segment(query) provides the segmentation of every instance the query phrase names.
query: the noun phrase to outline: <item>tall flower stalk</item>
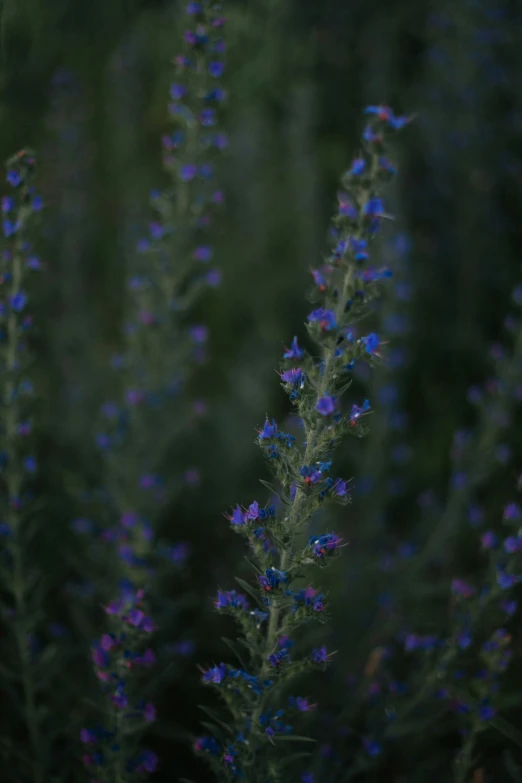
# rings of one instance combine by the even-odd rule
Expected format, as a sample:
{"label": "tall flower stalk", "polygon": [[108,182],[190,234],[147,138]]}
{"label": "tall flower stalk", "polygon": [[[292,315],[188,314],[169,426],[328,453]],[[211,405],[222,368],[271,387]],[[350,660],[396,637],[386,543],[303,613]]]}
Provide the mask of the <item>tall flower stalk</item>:
{"label": "tall flower stalk", "polygon": [[[11,691],[13,712],[24,722],[27,739],[20,742],[25,751],[10,759],[13,769],[19,769],[17,780],[30,780],[41,783],[45,780],[45,763],[44,729],[41,717],[40,692],[47,675],[43,676],[35,646],[37,628],[41,609],[41,575],[35,571],[33,559],[36,532],[35,517],[38,503],[32,488],[37,471],[37,462],[31,448],[35,397],[31,374],[32,357],[28,335],[32,325],[32,318],[27,312],[32,275],[41,268],[38,258],[32,254],[29,238],[34,213],[42,208],[42,199],[35,194],[32,182],[35,169],[35,158],[30,150],[22,150],[7,161],[7,180],[13,192],[2,199],[4,245],[0,280],[4,293],[0,307],[0,370],[2,379],[0,424],[2,437],[0,478],[2,515],[0,534],[3,545],[1,559],[3,621],[9,629],[9,650],[2,654],[3,689]],[[9,756],[16,746],[12,739],[6,746]],[[15,721],[15,730],[11,724],[9,734],[17,732]]]}
{"label": "tall flower stalk", "polygon": [[[149,225],[149,235],[138,242],[136,257],[128,280],[129,294],[123,353],[113,358],[113,365],[120,373],[121,402],[108,401],[102,408],[103,422],[96,437],[105,459],[106,484],[118,521],[102,534],[119,543],[120,558],[132,572],[133,580],[144,578],[138,574],[150,561],[156,541],[158,510],[172,497],[160,474],[167,450],[191,420],[201,415],[204,405],[179,398],[195,365],[203,360],[208,331],[204,324],[191,324],[186,316],[203,291],[220,283],[219,270],[210,267],[213,252],[208,231],[223,195],[214,183],[214,157],[227,143],[226,135],[217,130],[218,110],[226,95],[218,82],[224,70],[221,4],[209,0],[201,3],[190,2],[186,10],[194,28],[185,32],[185,51],[174,59],[175,80],[170,87],[169,115],[175,129],[163,137],[164,166],[172,182],[166,189],[150,194],[154,215]],[[185,482],[197,481],[197,475],[184,476]],[[172,426],[163,426],[167,412]]]}
{"label": "tall flower stalk", "polygon": [[[155,620],[159,624],[164,614],[169,629],[177,607],[156,590],[164,572],[162,565],[182,565],[187,555],[186,547],[158,540],[159,520],[176,487],[167,486],[160,475],[168,449],[193,418],[202,414],[202,402],[192,403],[192,411],[185,409],[179,394],[186,386],[191,370],[204,359],[207,326],[190,323],[186,316],[203,289],[220,284],[219,271],[209,267],[214,252],[207,236],[214,213],[224,199],[214,182],[214,156],[227,145],[226,135],[217,131],[218,109],[226,96],[218,81],[224,71],[221,3],[206,0],[187,4],[187,13],[193,28],[184,33],[185,51],[174,59],[175,80],[170,87],[169,114],[175,129],[163,137],[164,166],[172,181],[166,189],[150,194],[155,215],[149,226],[149,235],[139,241],[134,265],[128,281],[129,293],[123,353],[113,359],[113,367],[121,374],[120,403],[109,401],[102,406],[103,429],[95,436],[104,456],[105,497],[109,512],[94,529],[99,541],[115,544],[101,560],[102,570],[99,580],[104,599],[123,590],[119,603],[132,599],[141,602],[144,586],[151,595]],[[126,680],[124,666],[135,667],[126,631],[120,628],[103,634],[93,649],[95,663],[100,660],[100,644],[108,670],[102,670],[103,689],[109,696],[105,728],[98,733],[83,729],[82,741],[99,749],[84,758],[88,767],[102,764],[99,746],[115,747],[106,779],[118,783],[128,775],[155,771],[156,759],[148,752],[146,765],[133,766],[130,744],[123,739],[136,731],[127,719],[141,712],[127,692],[133,693],[133,683]],[[154,720],[155,712],[151,702],[141,710],[147,722]],[[75,521],[80,532],[92,532],[85,519]],[[125,603],[119,625],[130,624]],[[183,478],[188,484],[198,479],[188,471]],[[170,427],[164,426],[168,414]],[[155,660],[151,652],[148,663]]]}
{"label": "tall flower stalk", "polygon": [[342,179],[338,213],[331,231],[333,249],[323,265],[313,271],[316,307],[308,317],[307,330],[319,353],[316,357],[302,350],[296,337],[285,353],[280,378],[304,430],[303,442],[280,430],[276,422],[267,419],[257,438],[279,486],[263,482],[280,503],[261,507],[256,500],[245,509],[238,505],[228,517],[234,531],[246,537],[253,554],[252,565],[256,573],[256,587],[237,579],[249,596],[233,591],[219,591],[215,608],[235,616],[243,632],[235,650],[241,669],[222,663],[203,670],[203,681],[217,687],[233,719],[213,726],[213,735],[196,739],[195,750],[206,755],[219,778],[226,781],[247,774],[250,782],[280,780],[284,760],[276,753],[279,742],[292,734],[291,716],[312,709],[306,697],[285,696],[288,685],[305,672],[324,668],[333,655],[323,646],[293,659],[292,647],[300,648],[299,629],[314,619],[325,620],[325,596],[307,581],[312,567],[325,566],[344,544],[335,532],[318,533],[313,530],[313,516],[327,501],[345,504],[350,500],[347,481],[329,476],[336,444],[347,434],[364,435],[364,418],[371,408],[368,400],[343,407],[343,396],[351,384],[350,374],[357,358],[373,363],[381,357],[380,338],[374,333],[358,336],[355,325],[369,313],[369,303],[378,295],[380,280],[391,276],[390,270],[370,265],[370,247],[387,215],[379,191],[396,173],[387,155],[389,132],[402,128],[409,119],[395,116],[388,107],[370,106],[365,110],[370,120],[364,132],[362,150]]}

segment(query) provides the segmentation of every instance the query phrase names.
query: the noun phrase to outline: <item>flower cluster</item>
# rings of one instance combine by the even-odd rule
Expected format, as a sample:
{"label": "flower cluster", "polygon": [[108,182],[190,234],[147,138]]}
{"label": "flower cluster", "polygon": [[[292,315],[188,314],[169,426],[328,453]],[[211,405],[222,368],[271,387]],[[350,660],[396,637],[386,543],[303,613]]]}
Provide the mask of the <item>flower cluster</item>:
{"label": "flower cluster", "polygon": [[135,693],[139,692],[136,683],[140,670],[152,666],[156,659],[153,649],[147,646],[148,638],[154,630],[154,622],[145,614],[143,606],[144,592],[123,589],[121,598],[108,604],[105,611],[110,621],[110,631],[97,640],[92,648],[92,661],[105,698],[106,725],[80,731],[80,740],[85,747],[83,762],[91,775],[107,776],[113,774],[116,781],[125,773],[128,779],[134,779],[134,775],[154,772],[157,765],[156,755],[150,750],[136,751],[136,734],[156,719],[156,710],[152,703],[135,697]]}
{"label": "flower cluster", "polygon": [[[380,281],[392,274],[389,270],[373,271],[367,264],[371,246],[383,220],[388,217],[380,196],[381,187],[393,177],[394,169],[387,156],[389,133],[406,125],[407,117],[398,117],[386,106],[370,106],[365,110],[370,119],[364,131],[362,151],[342,179],[338,213],[331,230],[332,246],[328,260],[313,273],[317,306],[308,316],[308,334],[318,347],[319,360],[302,349],[296,337],[285,352],[280,381],[304,427],[303,444],[279,430],[277,423],[267,419],[257,438],[280,485],[278,490],[266,484],[281,500],[279,511],[271,505],[262,510],[256,501],[246,509],[239,506],[227,517],[235,531],[244,536],[253,547],[258,589],[238,579],[265,618],[254,624],[247,622],[249,612],[246,596],[239,599],[235,591],[220,594],[215,607],[236,614],[245,637],[242,644],[249,650],[249,670],[231,670],[224,662],[203,672],[203,681],[219,688],[233,716],[246,716],[243,723],[230,727],[231,738],[224,738],[218,726],[214,737],[197,739],[195,749],[205,754],[220,779],[243,776],[254,766],[258,775],[272,776],[278,768],[277,744],[289,729],[276,705],[281,687],[311,667],[325,666],[332,657],[324,645],[303,656],[290,654],[298,628],[323,615],[325,597],[313,587],[292,591],[293,582],[304,577],[313,565],[326,565],[342,546],[342,539],[333,532],[312,535],[304,549],[298,543],[315,512],[327,500],[344,504],[350,499],[346,480],[329,478],[335,444],[345,435],[364,435],[363,421],[370,409],[369,401],[351,401],[345,409],[343,398],[356,359],[372,363],[379,358],[382,344],[378,334],[370,333],[356,339],[354,324],[366,315],[370,303],[378,294]],[[256,541],[269,539],[270,546],[256,545]]]}

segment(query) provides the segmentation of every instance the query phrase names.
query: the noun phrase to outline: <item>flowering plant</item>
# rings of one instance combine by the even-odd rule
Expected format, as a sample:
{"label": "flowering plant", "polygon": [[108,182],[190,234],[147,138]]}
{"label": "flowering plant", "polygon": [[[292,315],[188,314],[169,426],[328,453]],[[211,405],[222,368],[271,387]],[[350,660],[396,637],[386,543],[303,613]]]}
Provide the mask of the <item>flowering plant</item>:
{"label": "flowering plant", "polygon": [[[52,664],[52,644],[45,650],[39,649],[37,636],[42,630],[41,617],[43,597],[41,572],[37,567],[38,529],[37,525],[39,500],[33,491],[38,465],[32,446],[36,395],[31,375],[33,359],[31,337],[33,318],[27,311],[34,274],[43,268],[40,260],[33,252],[30,239],[34,215],[42,209],[42,198],[35,193],[33,181],[36,163],[33,151],[24,148],[6,162],[7,179],[13,193],[2,198],[4,247],[1,255],[2,270],[0,281],[4,294],[0,307],[0,375],[1,379],[0,424],[2,441],[0,483],[1,524],[0,529],[2,568],[2,617],[7,621],[8,637],[3,640],[2,666],[8,677],[2,686],[9,694],[14,720],[6,731],[5,748],[11,771],[22,780],[27,774],[37,783],[45,781],[51,735],[44,725],[39,703],[43,692],[49,693],[58,671]],[[17,721],[22,720],[27,738],[27,751],[15,742]]]}
{"label": "flowering plant", "polygon": [[345,435],[363,436],[371,402],[366,400],[343,407],[343,396],[350,386],[350,373],[358,359],[372,364],[381,358],[381,342],[377,333],[357,334],[355,325],[368,314],[370,302],[378,296],[380,281],[391,276],[391,270],[370,265],[370,248],[383,220],[388,217],[379,191],[397,172],[387,155],[390,132],[401,128],[410,120],[395,116],[388,107],[370,106],[365,110],[370,119],[363,133],[363,149],[342,178],[338,212],[331,230],[332,251],[323,265],[313,270],[315,307],[308,317],[307,331],[318,350],[318,358],[304,351],[295,337],[285,352],[280,378],[304,432],[302,440],[281,430],[275,420],[266,420],[257,437],[279,485],[263,482],[277,502],[260,505],[256,500],[246,507],[237,506],[228,516],[233,530],[245,538],[250,547],[256,585],[237,579],[245,593],[219,590],[215,607],[235,616],[243,634],[238,644],[230,643],[241,668],[222,663],[203,670],[203,682],[216,687],[232,716],[228,723],[213,724],[212,735],[196,738],[195,749],[206,756],[219,778],[227,780],[248,774],[250,781],[279,780],[283,765],[289,761],[278,754],[279,742],[296,738],[290,721],[293,715],[313,709],[306,697],[283,699],[289,685],[303,673],[324,669],[334,654],[321,645],[305,655],[294,655],[301,629],[313,620],[325,621],[327,606],[326,597],[308,581],[311,570],[327,566],[345,544],[336,533],[315,531],[314,514],[328,502],[349,503],[349,485],[345,479],[330,477],[334,447]]}

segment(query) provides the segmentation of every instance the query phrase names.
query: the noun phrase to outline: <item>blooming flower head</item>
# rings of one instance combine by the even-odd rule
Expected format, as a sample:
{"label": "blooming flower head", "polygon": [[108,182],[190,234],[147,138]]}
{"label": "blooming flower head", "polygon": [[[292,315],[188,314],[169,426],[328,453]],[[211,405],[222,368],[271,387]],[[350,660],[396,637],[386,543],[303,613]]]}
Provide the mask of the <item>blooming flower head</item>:
{"label": "blooming flower head", "polygon": [[225,591],[218,590],[218,596],[215,602],[216,608],[225,608],[229,607],[242,609],[244,610],[248,609],[248,602],[245,596],[235,591],[237,590]]}
{"label": "blooming flower head", "polygon": [[380,345],[380,341],[378,335],[374,333],[373,333],[361,338],[361,343],[363,343],[365,347],[366,352],[371,355],[375,355]]}
{"label": "blooming flower head", "polygon": [[337,403],[337,402],[334,396],[325,395],[319,399],[316,405],[316,410],[323,416],[329,416],[335,412]]}
{"label": "blooming flower head", "polygon": [[330,661],[333,653],[328,653],[326,647],[323,645],[320,649],[315,648],[312,653],[311,660],[315,663],[326,663]]}
{"label": "blooming flower head", "polygon": [[237,526],[241,526],[245,525],[246,521],[245,513],[241,509],[238,504],[229,516],[225,515],[225,518],[229,520],[231,524]]}
{"label": "blooming flower head", "polygon": [[227,668],[225,664],[221,663],[220,665],[214,666],[203,672],[202,679],[204,683],[220,684],[224,680],[227,675]]}
{"label": "blooming flower head", "polygon": [[330,533],[317,537],[312,535],[309,540],[309,545],[312,549],[314,556],[318,558],[323,558],[332,553],[338,548],[342,540],[341,538],[334,533]]}
{"label": "blooming flower head", "polygon": [[323,331],[330,331],[336,328],[337,325],[334,311],[324,308],[319,308],[309,314],[308,319],[310,323],[318,323]]}

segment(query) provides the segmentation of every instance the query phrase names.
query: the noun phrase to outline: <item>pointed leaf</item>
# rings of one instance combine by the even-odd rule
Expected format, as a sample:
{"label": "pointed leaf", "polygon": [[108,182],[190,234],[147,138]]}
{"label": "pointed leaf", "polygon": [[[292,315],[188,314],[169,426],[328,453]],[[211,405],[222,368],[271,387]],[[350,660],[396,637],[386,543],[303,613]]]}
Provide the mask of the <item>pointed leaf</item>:
{"label": "pointed leaf", "polygon": [[259,574],[263,573],[262,572],[260,568],[248,558],[246,556],[245,559],[254,570]]}
{"label": "pointed leaf", "polygon": [[201,721],[201,725],[209,731],[211,735],[215,737],[221,744],[225,744],[225,737],[219,726],[216,725],[210,722],[205,721]]}
{"label": "pointed leaf", "polygon": [[255,600],[258,605],[260,603],[260,599],[258,594],[253,587],[247,582],[239,577],[235,577],[235,581]]}
{"label": "pointed leaf", "polygon": [[222,727],[226,733],[230,734],[233,733],[233,728],[228,724],[223,721],[214,710],[203,705],[198,705],[198,708],[206,714],[214,721]]}
{"label": "pointed leaf", "polygon": [[237,650],[233,641],[225,637],[221,637],[221,640],[229,647],[236,657],[244,670],[246,667],[241,655]]}
{"label": "pointed leaf", "polygon": [[285,754],[284,758],[281,759],[279,763],[282,768],[286,767],[298,760],[311,757],[311,752],[306,752],[302,751],[304,752],[300,752],[289,754]]}

